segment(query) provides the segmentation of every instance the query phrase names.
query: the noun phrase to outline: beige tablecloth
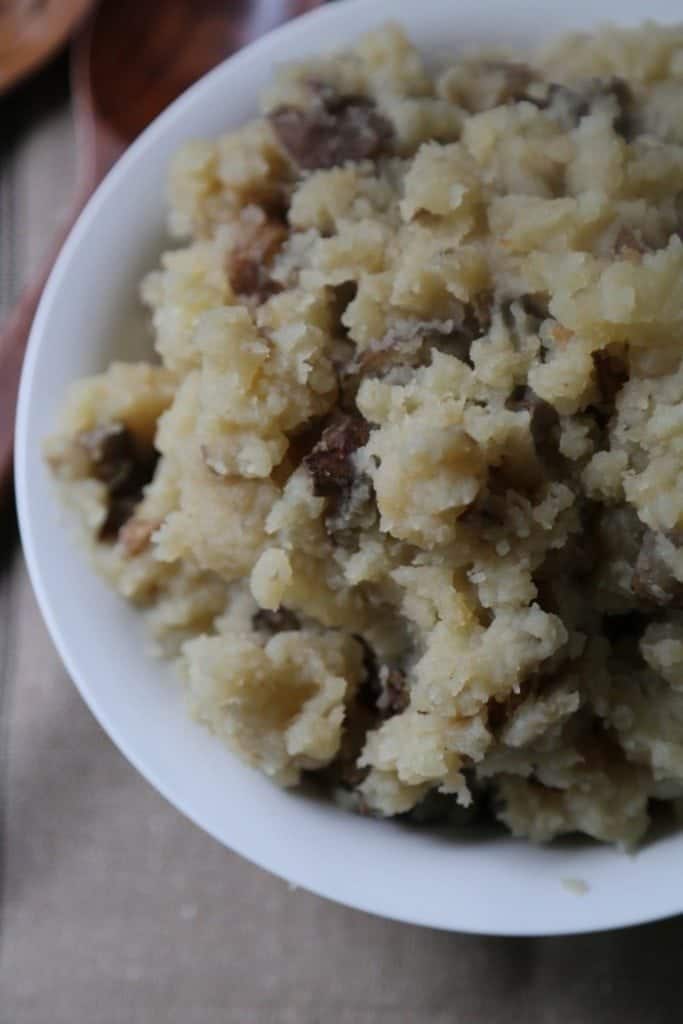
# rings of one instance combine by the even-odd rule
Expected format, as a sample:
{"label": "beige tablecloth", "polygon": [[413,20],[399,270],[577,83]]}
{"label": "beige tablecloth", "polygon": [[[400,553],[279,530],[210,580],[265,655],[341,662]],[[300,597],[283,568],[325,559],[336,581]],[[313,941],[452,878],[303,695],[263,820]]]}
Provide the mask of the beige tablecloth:
{"label": "beige tablecloth", "polygon": [[[396,1022],[510,1024],[653,1024],[683,1020],[683,919],[618,933],[569,939],[505,940],[446,934],[385,922],[326,902],[267,875],[227,851],[182,818],[135,773],[96,724],[63,671],[41,620],[28,582],[11,515],[5,512],[0,527],[0,809],[3,828],[0,972],[0,1024],[392,1024]],[[72,183],[73,155],[64,63],[0,104],[0,309],[7,305],[43,249]]]}

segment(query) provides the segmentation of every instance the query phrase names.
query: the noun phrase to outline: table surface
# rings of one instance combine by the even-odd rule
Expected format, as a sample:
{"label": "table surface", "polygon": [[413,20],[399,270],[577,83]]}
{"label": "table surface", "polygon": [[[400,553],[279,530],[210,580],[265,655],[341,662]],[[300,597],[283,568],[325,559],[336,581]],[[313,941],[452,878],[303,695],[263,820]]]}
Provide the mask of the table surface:
{"label": "table surface", "polygon": [[[391,1022],[569,1024],[652,1024],[680,1020],[683,991],[683,918],[622,932],[564,939],[509,940],[447,934],[383,921],[326,902],[263,873],[214,842],[176,812],[124,760],[90,715],[62,668],[36,608],[17,539],[13,510],[5,507],[0,520],[0,806],[2,893],[0,908],[0,1024],[387,1024]],[[41,255],[73,185],[73,144],[64,61],[58,63],[0,104],[0,315]]]}

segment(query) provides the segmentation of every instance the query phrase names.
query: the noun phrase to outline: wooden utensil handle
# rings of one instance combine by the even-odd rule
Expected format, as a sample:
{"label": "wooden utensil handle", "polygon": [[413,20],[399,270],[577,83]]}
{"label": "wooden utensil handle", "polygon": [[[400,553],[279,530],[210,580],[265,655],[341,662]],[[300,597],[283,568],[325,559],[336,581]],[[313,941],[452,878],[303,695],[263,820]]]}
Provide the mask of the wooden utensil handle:
{"label": "wooden utensil handle", "polygon": [[31,327],[44,287],[61,248],[73,224],[88,198],[94,186],[95,181],[89,181],[80,187],[70,209],[64,218],[37,273],[32,281],[23,291],[0,330],[0,502],[5,498],[12,478],[12,458],[17,397],[22,366]]}

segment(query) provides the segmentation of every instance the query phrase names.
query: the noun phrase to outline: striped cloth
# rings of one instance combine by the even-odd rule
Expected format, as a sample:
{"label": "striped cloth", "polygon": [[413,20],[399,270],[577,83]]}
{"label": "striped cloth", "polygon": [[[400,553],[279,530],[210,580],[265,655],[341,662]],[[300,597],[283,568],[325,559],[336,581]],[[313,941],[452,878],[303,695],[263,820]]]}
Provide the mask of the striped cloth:
{"label": "striped cloth", "polygon": [[[334,906],[262,873],[218,845],[175,812],[127,764],[97,726],[64,673],[36,610],[10,516],[6,510],[0,523],[0,807],[2,887],[0,910],[0,1024],[414,1024],[654,1024],[679,1020],[683,956],[683,920],[620,933],[566,940],[503,940],[449,935],[390,923]],[[64,64],[0,103],[0,307],[6,307],[42,251],[72,181],[73,158]]]}

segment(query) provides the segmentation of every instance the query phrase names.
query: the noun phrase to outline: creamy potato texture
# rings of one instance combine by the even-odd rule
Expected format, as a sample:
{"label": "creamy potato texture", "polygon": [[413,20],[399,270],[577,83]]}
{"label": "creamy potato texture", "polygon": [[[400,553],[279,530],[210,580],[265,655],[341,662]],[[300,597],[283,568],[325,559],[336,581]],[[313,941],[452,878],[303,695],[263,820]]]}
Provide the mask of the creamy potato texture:
{"label": "creamy potato texture", "polygon": [[647,25],[563,38],[535,55],[466,54],[431,72],[398,28],[389,25],[360,40],[355,48],[282,70],[262,99],[261,115],[231,135],[187,143],[169,171],[170,231],[177,241],[141,285],[160,363],[113,364],[101,375],[75,383],[46,454],[101,573],[148,616],[159,653],[177,660],[191,712],[241,756],[285,786],[316,779],[340,802],[363,813],[425,817],[488,809],[515,834],[542,841],[575,830],[605,841],[632,843],[646,833],[653,801],[676,801],[683,785],[683,27]]}

